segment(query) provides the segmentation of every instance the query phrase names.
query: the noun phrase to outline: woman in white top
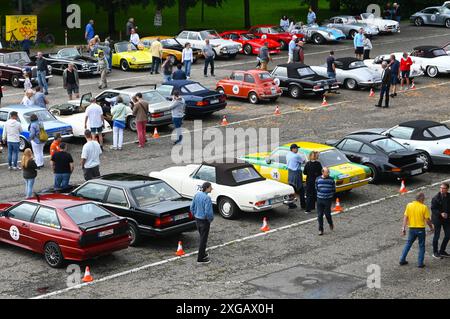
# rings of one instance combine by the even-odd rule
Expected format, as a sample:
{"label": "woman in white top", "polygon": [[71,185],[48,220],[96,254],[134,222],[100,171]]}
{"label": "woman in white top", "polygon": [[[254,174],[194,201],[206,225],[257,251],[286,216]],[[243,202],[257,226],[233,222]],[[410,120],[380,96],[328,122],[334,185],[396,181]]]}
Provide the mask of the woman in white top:
{"label": "woman in white top", "polygon": [[185,70],[186,75],[187,79],[190,79],[191,68],[193,61],[193,51],[191,47],[191,45],[189,42],[185,44],[185,47],[182,52],[182,63],[184,64]]}
{"label": "woman in white top", "polygon": [[370,52],[372,48],[372,44],[369,38],[365,35],[364,36],[363,43],[364,49],[364,51],[363,60],[370,59]]}
{"label": "woman in white top", "polygon": [[34,105],[33,97],[34,95],[34,91],[32,89],[28,89],[25,94],[21,102],[21,104],[26,106],[30,106]]}
{"label": "woman in white top", "polygon": [[140,38],[138,34],[135,30],[136,29],[131,29],[130,40],[130,42],[136,46],[136,47],[138,46],[140,42]]}
{"label": "woman in white top", "polygon": [[24,72],[23,75],[25,80],[24,83],[24,92],[25,92],[32,89],[32,84],[30,80],[29,75],[27,72]]}

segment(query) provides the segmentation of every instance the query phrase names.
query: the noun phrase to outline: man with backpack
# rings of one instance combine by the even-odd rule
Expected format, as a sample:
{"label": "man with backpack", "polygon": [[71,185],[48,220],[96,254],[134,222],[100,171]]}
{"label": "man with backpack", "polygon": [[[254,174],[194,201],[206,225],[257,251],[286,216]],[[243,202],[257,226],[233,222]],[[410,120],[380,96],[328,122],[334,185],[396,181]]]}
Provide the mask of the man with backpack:
{"label": "man with backpack", "polygon": [[36,164],[39,170],[44,167],[44,155],[43,153],[44,147],[48,139],[48,136],[45,130],[43,124],[39,120],[36,114],[32,114],[30,117],[30,121],[31,123],[29,127],[29,131],[30,133],[29,137],[35,158]]}
{"label": "man with backpack", "polygon": [[298,41],[296,46],[293,52],[293,56],[294,62],[303,63],[304,63],[304,53],[303,48],[304,42],[302,41]]}

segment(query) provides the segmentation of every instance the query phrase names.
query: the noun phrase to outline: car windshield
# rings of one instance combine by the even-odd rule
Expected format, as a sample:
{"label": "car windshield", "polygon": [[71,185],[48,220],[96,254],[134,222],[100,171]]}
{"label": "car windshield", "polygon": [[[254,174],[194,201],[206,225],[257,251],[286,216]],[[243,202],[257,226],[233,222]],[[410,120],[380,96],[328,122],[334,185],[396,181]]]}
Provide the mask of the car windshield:
{"label": "car windshield", "polygon": [[66,49],[63,49],[58,52],[58,56],[64,58],[71,57],[75,57],[80,56],[79,51],[75,48],[70,48]]}
{"label": "car windshield", "polygon": [[349,66],[350,69],[354,69],[363,67],[367,67],[363,61],[357,61],[350,63]]}
{"label": "car windshield", "polygon": [[193,83],[185,86],[184,88],[186,88],[189,92],[194,93],[203,91],[207,90],[209,90],[200,84],[198,83]]}
{"label": "car windshield", "polygon": [[169,85],[162,85],[156,89],[163,97],[170,97],[172,94],[173,86]]}
{"label": "car windshield", "polygon": [[164,102],[167,100],[158,92],[154,91],[148,91],[150,92],[146,92],[142,93],[143,97],[143,100],[147,101],[150,104],[154,104]]}
{"label": "car windshield", "polygon": [[248,40],[257,39],[258,37],[252,34],[241,34],[241,36],[244,40]]}
{"label": "car windshield", "polygon": [[202,31],[201,30],[200,35],[203,40],[210,39],[219,39],[221,38],[219,34],[214,30],[205,30],[207,31]]}
{"label": "car windshield", "polygon": [[264,73],[260,73],[259,76],[260,79],[263,80],[272,80],[272,78],[270,74],[271,73],[265,72]]}
{"label": "car windshield", "polygon": [[160,182],[151,184],[136,188],[132,189],[131,192],[135,199],[139,207],[143,207],[151,205],[158,203],[162,201],[173,200],[177,199],[181,197],[174,189],[164,182]]}
{"label": "car windshield", "polygon": [[32,114],[36,114],[38,118],[39,121],[42,122],[52,121],[56,120],[50,112],[46,110],[38,110],[40,111],[29,112],[24,114],[23,117],[25,119],[26,123],[30,123],[30,118]]}
{"label": "car windshield", "polygon": [[345,155],[338,150],[336,149],[332,149],[320,152],[319,156],[319,160],[323,167],[330,167],[347,163],[349,163],[349,161]]}
{"label": "car windshield", "polygon": [[346,24],[353,24],[357,23],[357,20],[353,17],[346,17],[348,18],[344,18],[343,21]]}
{"label": "car windshield", "polygon": [[236,183],[248,182],[249,181],[261,179],[261,177],[256,170],[252,167],[246,167],[244,168],[240,168],[232,171],[232,175]]}
{"label": "car windshield", "polygon": [[450,135],[450,130],[447,126],[443,125],[439,125],[439,126],[430,127],[428,130],[435,136],[439,138],[445,137],[449,137]]}
{"label": "car windshield", "polygon": [[137,51],[137,48],[131,43],[126,42],[122,42],[115,45],[116,52],[118,53],[134,51]]}
{"label": "car windshield", "polygon": [[437,49],[433,50],[433,56],[435,57],[446,56],[448,55],[446,51],[443,49]]}
{"label": "car windshield", "polygon": [[168,39],[161,40],[161,44],[164,46],[162,47],[167,46],[174,46],[181,45],[176,39],[172,38]]}
{"label": "car windshield", "polygon": [[70,218],[78,225],[80,225],[106,218],[114,216],[106,210],[97,205],[93,203],[84,204],[64,209],[65,211]]}
{"label": "car windshield", "polygon": [[6,54],[4,57],[4,63],[7,64],[15,64],[24,65],[30,63],[31,61],[27,54],[24,52],[13,52],[15,53]]}
{"label": "car windshield", "polygon": [[278,26],[274,26],[276,27],[271,27],[269,28],[270,32],[270,33],[274,34],[279,33],[285,33],[285,30]]}
{"label": "car windshield", "polygon": [[379,148],[385,152],[388,153],[396,152],[400,151],[404,151],[406,149],[402,145],[395,141],[391,139],[387,138],[383,138],[383,139],[376,140],[371,142],[371,144]]}
{"label": "car windshield", "polygon": [[303,68],[298,68],[297,71],[300,77],[304,77],[306,76],[313,75],[316,73],[309,67],[305,67]]}

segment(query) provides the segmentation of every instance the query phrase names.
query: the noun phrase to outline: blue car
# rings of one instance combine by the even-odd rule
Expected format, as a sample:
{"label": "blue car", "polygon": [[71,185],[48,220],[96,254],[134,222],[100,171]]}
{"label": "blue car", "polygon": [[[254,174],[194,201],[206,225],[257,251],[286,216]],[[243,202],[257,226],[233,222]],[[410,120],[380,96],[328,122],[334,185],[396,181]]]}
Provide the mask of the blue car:
{"label": "blue car", "polygon": [[187,116],[192,117],[209,115],[225,108],[227,104],[225,95],[208,89],[201,84],[197,82],[186,80],[174,80],[172,81],[164,82],[161,86],[157,88],[157,91],[167,98],[170,98],[175,90],[180,92],[186,103],[186,108],[185,112]]}
{"label": "blue car", "polygon": [[49,138],[48,142],[52,141],[56,133],[60,133],[63,138],[73,137],[71,126],[58,120],[47,110],[41,107],[37,106],[11,105],[9,106],[0,108],[0,136],[2,135],[5,122],[8,120],[12,111],[16,111],[18,114],[18,120],[22,125],[23,132],[20,137],[20,150],[22,151],[29,147],[30,147],[29,136],[30,115],[36,114],[41,122],[42,122]]}
{"label": "blue car", "polygon": [[311,42],[317,44],[324,44],[327,42],[334,42],[343,40],[347,39],[345,33],[339,29],[331,27],[324,26],[320,26],[316,24],[310,25],[296,24],[293,31],[290,33],[295,34],[304,34],[306,41]]}

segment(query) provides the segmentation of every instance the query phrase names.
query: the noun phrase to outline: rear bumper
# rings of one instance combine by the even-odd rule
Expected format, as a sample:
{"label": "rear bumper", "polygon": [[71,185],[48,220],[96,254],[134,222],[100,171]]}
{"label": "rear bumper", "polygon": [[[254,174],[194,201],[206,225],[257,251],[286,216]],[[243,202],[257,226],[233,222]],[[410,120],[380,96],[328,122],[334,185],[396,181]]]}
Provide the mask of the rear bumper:
{"label": "rear bumper", "polygon": [[218,103],[213,105],[205,106],[194,106],[190,105],[186,106],[186,114],[190,116],[195,116],[208,114],[219,111],[226,108],[227,102],[222,102],[224,103]]}
{"label": "rear bumper", "polygon": [[371,177],[353,182],[347,183],[340,185],[336,185],[336,193],[341,192],[366,185],[372,180],[372,177]]}
{"label": "rear bumper", "polygon": [[[419,164],[416,163],[406,166],[400,168],[403,169],[399,172],[394,172],[390,171],[384,172],[387,174],[392,176],[396,178],[404,178],[416,176],[420,175],[425,173],[425,170],[423,168],[423,164]],[[413,171],[416,171],[420,169],[422,171],[419,173],[414,173],[413,175]]]}
{"label": "rear bumper", "polygon": [[147,226],[140,225],[139,228],[140,233],[145,236],[158,237],[162,237],[169,236],[174,234],[178,234],[183,232],[187,232],[196,230],[196,224],[195,220],[185,223],[181,224],[170,227],[159,229]]}
{"label": "rear bumper", "polygon": [[266,99],[277,98],[281,96],[282,95],[281,91],[280,93],[272,94],[267,94],[259,95],[259,98],[262,99]]}
{"label": "rear bumper", "polygon": [[113,253],[113,252],[128,248],[128,247],[132,239],[128,236],[122,236],[122,237],[106,241],[106,242],[94,246],[83,248],[72,248],[74,247],[61,246],[61,250],[63,255],[66,260],[81,261],[107,254]]}
{"label": "rear bumper", "polygon": [[147,69],[151,68],[151,63],[147,64],[131,64],[130,62],[129,67],[131,69]]}
{"label": "rear bumper", "polygon": [[153,118],[149,121],[147,122],[147,126],[150,127],[154,127],[166,125],[172,124],[172,116],[165,116],[163,117],[157,118]]}

